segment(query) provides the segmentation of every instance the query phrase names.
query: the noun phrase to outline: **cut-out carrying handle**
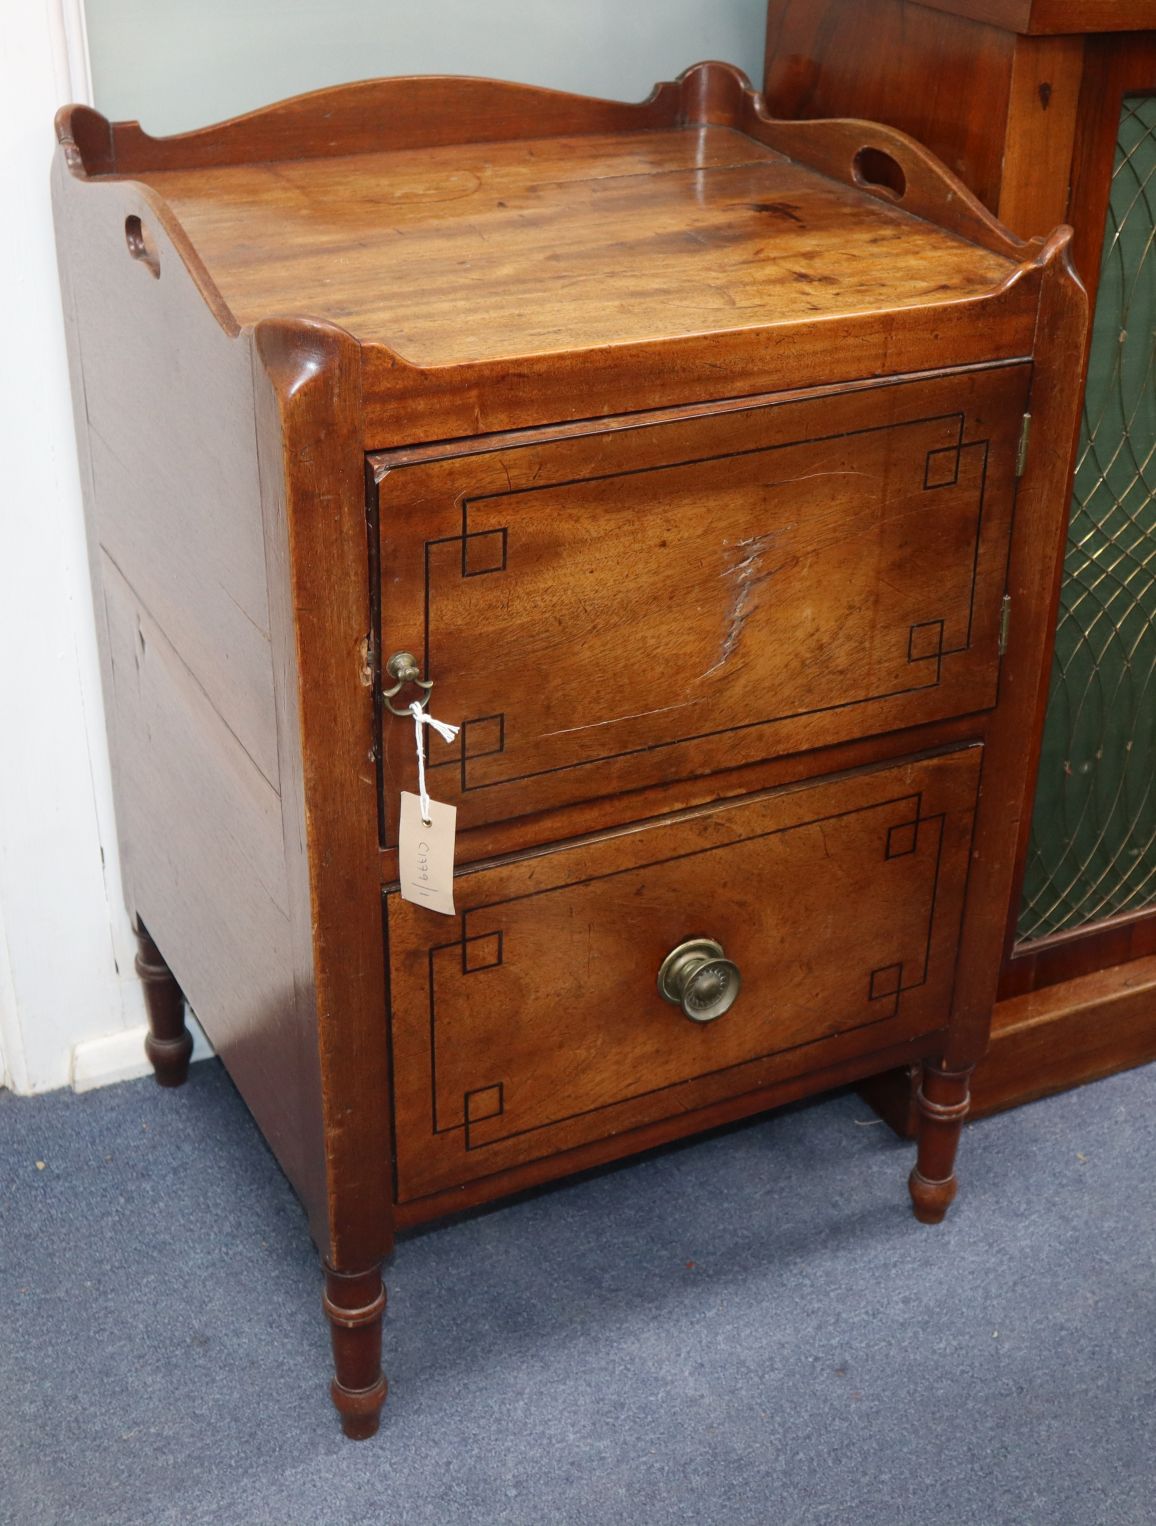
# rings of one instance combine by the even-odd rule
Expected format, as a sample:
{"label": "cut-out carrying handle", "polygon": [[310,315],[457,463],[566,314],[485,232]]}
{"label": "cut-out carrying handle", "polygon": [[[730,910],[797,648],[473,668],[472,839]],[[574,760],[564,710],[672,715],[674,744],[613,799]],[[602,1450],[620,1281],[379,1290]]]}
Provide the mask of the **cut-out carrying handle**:
{"label": "cut-out carrying handle", "polygon": [[160,262],[156,247],[149,230],[138,215],[132,214],[125,218],[125,241],[130,256],[146,267],[154,278],[160,278]]}
{"label": "cut-out carrying handle", "polygon": [[920,144],[903,133],[883,124],[851,119],[778,119],[767,116],[760,98],[748,91],[737,123],[743,131],[798,162],[938,226],[1022,265],[1031,263],[1042,248],[1042,240],[1025,241],[1003,226],[966,186]]}
{"label": "cut-out carrying handle", "polygon": [[863,188],[884,193],[900,202],[907,191],[907,176],[901,164],[892,154],[881,148],[865,145],[854,154],[852,161],[852,175],[856,183]]}

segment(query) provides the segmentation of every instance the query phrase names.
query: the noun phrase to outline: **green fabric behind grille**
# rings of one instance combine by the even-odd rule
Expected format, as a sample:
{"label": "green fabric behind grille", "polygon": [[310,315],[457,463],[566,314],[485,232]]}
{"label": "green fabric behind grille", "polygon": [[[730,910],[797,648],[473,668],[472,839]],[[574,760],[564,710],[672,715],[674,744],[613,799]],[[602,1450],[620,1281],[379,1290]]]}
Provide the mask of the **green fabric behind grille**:
{"label": "green fabric behind grille", "polygon": [[1156,904],[1156,501],[1153,497],[1156,451],[1156,224],[1156,96],[1128,97],[1123,104],[1103,255],[1054,665],[1019,933],[1025,941]]}

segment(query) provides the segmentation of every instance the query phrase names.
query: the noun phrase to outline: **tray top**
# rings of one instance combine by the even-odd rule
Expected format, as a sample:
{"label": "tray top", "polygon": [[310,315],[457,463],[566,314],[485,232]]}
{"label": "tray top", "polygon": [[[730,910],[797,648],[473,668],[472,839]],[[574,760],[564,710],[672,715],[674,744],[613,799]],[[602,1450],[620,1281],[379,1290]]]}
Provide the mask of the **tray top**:
{"label": "tray top", "polygon": [[1018,263],[810,169],[729,126],[697,126],[421,148],[186,169],[146,169],[126,177],[148,184],[168,202],[240,325],[275,316],[305,316],[332,321],[420,366],[448,365],[835,317],[842,314],[941,303],[986,292],[1006,281]]}

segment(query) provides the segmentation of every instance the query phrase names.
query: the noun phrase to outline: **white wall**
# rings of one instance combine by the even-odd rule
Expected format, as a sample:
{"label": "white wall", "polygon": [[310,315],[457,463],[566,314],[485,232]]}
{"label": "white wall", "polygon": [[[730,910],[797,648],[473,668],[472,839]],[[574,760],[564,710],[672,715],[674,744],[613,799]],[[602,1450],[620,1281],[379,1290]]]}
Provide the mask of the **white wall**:
{"label": "white wall", "polygon": [[[0,374],[4,471],[0,521],[0,1080],[21,1092],[97,1084],[142,1071],[143,1003],[132,970],[134,944],[121,897],[48,193],[52,116],[59,103],[88,98],[84,0],[24,0],[5,8],[4,48],[0,52],[0,162],[7,231],[0,241],[0,288],[6,292],[6,363]],[[727,58],[757,78],[761,65],[764,0],[431,0],[86,0],[95,103],[113,118],[137,118],[154,133],[182,131],[300,91],[348,79],[410,71],[486,74],[634,100],[701,57]]]}
{"label": "white wall", "polygon": [[761,74],[766,0],[419,0],[115,0],[87,0],[96,104],[111,116],[136,118],[152,133],[168,133],[211,122],[296,93],[344,80],[403,73],[470,73],[625,99],[643,98],[653,84],[706,57],[738,63],[756,82]]}
{"label": "white wall", "polygon": [[82,517],[48,194],[53,112],[62,99],[87,93],[82,31],[71,16],[74,48],[68,47],[63,6],[34,0],[6,9],[4,50],[0,51],[0,106],[5,232],[0,242],[0,288],[5,291],[5,364],[0,370],[0,418],[3,422],[4,491],[0,503],[0,908],[0,1041],[9,1085],[26,1092],[67,1083],[74,1044],[140,1024],[144,1010],[131,975],[132,939],[120,896]]}

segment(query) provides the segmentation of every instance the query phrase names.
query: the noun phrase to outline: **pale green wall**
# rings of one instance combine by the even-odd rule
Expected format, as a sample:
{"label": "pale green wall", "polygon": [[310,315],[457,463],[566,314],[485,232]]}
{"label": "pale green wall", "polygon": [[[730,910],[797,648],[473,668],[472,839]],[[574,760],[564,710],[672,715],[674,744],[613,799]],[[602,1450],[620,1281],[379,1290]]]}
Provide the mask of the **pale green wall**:
{"label": "pale green wall", "polygon": [[136,0],[86,0],[96,105],[113,119],[137,119],[152,133],[174,132],[215,121],[280,98],[341,81],[404,73],[472,73],[627,99],[643,98],[655,81],[671,77],[701,58],[721,58],[737,64],[759,83],[765,22],[765,0],[421,0]]}

